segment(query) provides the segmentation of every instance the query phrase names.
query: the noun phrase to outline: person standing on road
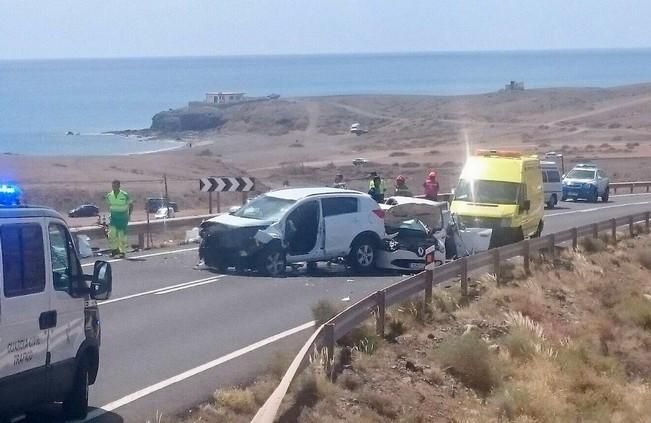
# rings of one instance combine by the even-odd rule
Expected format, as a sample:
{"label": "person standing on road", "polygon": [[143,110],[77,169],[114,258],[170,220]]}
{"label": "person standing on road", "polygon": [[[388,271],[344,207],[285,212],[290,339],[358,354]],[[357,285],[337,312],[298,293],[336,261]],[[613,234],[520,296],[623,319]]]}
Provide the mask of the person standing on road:
{"label": "person standing on road", "polygon": [[412,192],[411,192],[406,184],[406,179],[404,176],[400,175],[396,178],[395,183],[395,196],[411,197],[413,196]]}
{"label": "person standing on road", "polygon": [[117,256],[121,258],[125,258],[128,245],[127,231],[129,219],[132,211],[133,206],[130,200],[129,194],[125,191],[121,190],[121,185],[119,180],[112,181],[112,190],[106,195],[105,199],[110,212],[109,234],[109,242],[111,250],[111,257]]}
{"label": "person standing on road", "polygon": [[375,176],[371,182],[370,187],[368,193],[375,201],[379,203],[383,203],[384,199],[384,193],[385,191],[383,185],[382,180],[379,176]]}
{"label": "person standing on road", "polygon": [[423,185],[424,189],[425,198],[432,201],[437,201],[438,194],[439,190],[439,184],[437,180],[437,175],[435,171],[431,171],[425,181]]}

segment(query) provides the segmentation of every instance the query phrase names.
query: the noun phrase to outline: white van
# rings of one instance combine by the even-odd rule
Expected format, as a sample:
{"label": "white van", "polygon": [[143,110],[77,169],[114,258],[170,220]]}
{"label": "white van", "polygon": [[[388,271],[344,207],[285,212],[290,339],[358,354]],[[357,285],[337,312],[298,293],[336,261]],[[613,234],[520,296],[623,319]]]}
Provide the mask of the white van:
{"label": "white van", "polygon": [[548,209],[552,209],[555,207],[562,195],[562,189],[561,176],[557,163],[550,161],[540,161],[543,179],[544,195],[544,199]]}
{"label": "white van", "polygon": [[88,386],[95,382],[99,365],[100,329],[99,313],[96,300],[108,299],[111,292],[112,280],[110,263],[101,261],[95,262],[93,276],[84,275],[72,237],[62,216],[50,208],[11,206],[0,206],[0,420],[23,413],[40,404],[61,402],[66,419],[86,418],[88,403]]}

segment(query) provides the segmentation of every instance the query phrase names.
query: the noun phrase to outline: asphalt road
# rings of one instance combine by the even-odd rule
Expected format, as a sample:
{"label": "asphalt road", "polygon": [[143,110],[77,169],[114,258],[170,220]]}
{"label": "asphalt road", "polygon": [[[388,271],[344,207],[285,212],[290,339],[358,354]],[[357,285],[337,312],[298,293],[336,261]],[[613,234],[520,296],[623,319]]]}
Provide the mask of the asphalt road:
{"label": "asphalt road", "polygon": [[[102,328],[101,367],[96,385],[91,388],[91,405],[95,408],[88,419],[97,422],[142,422],[154,419],[157,412],[169,415],[193,406],[207,399],[217,387],[246,382],[264,369],[277,351],[294,353],[310,333],[311,305],[324,298],[346,305],[403,278],[400,274],[363,277],[347,273],[341,266],[322,267],[313,276],[300,271],[283,278],[266,278],[253,275],[220,275],[195,268],[197,257],[196,247],[181,247],[177,249],[135,254],[132,259],[113,261],[114,289],[112,299],[100,305]],[[609,203],[562,202],[557,209],[546,211],[544,233],[556,232],[584,224],[638,212],[651,211],[651,194],[635,194],[612,196]],[[56,410],[46,410],[31,421],[53,421]]]}

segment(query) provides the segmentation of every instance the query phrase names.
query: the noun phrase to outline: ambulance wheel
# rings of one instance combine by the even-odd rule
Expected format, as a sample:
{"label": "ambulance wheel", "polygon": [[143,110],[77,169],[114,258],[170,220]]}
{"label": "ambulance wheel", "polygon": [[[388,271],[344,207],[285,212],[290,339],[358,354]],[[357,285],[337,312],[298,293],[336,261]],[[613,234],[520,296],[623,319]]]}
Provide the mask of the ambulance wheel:
{"label": "ambulance wheel", "polygon": [[89,381],[90,377],[89,372],[89,367],[87,358],[83,357],[79,363],[75,377],[73,388],[66,400],[63,403],[63,409],[64,415],[67,420],[78,420],[86,418],[88,409],[89,387]]}

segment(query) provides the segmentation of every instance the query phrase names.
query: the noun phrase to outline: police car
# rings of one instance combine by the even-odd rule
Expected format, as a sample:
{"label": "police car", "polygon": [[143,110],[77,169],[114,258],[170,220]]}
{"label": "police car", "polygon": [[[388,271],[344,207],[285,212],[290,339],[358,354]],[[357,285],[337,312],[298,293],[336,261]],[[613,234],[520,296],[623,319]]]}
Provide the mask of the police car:
{"label": "police car", "polygon": [[20,189],[3,183],[0,187],[0,420],[26,412],[38,405],[59,402],[66,419],[86,418],[88,403],[88,386],[95,382],[99,367],[100,323],[97,301],[110,298],[112,285],[111,267],[109,263],[101,261],[95,262],[93,275],[84,275],[73,239],[62,216],[49,208],[24,206],[20,205]]}

